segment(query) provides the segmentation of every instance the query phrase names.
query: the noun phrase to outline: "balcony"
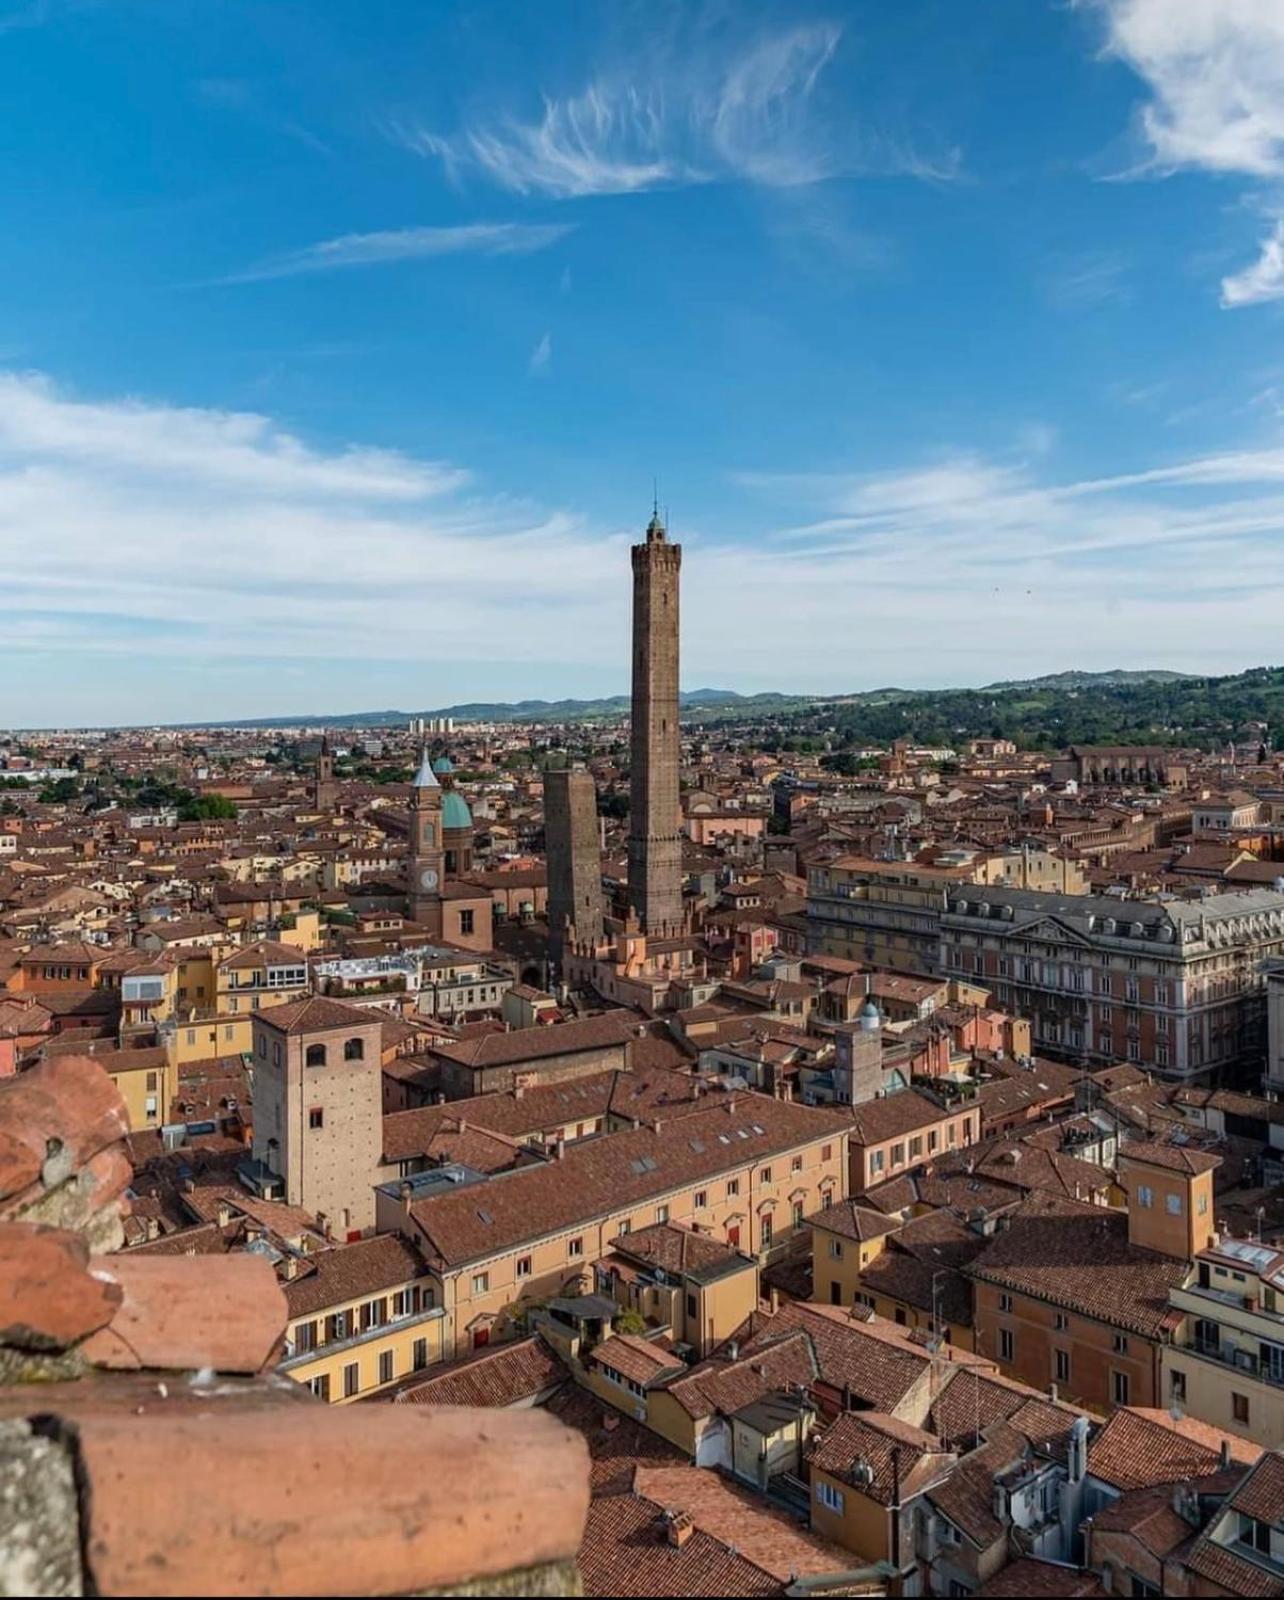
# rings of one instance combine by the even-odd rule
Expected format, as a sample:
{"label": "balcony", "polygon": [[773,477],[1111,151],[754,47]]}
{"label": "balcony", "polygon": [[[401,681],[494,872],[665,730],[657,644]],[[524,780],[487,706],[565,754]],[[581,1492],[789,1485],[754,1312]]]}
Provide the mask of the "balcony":
{"label": "balcony", "polygon": [[277,1369],[287,1373],[320,1359],[340,1354],[392,1334],[401,1333],[414,1327],[441,1319],[444,1315],[443,1307],[429,1307],[417,1312],[395,1317],[356,1332],[342,1339],[319,1342],[308,1350],[290,1350]]}
{"label": "balcony", "polygon": [[1198,1339],[1190,1345],[1176,1347],[1178,1351],[1183,1351],[1214,1362],[1261,1382],[1284,1388],[1284,1349],[1280,1351],[1281,1360],[1264,1362],[1254,1352],[1229,1344],[1213,1343]]}

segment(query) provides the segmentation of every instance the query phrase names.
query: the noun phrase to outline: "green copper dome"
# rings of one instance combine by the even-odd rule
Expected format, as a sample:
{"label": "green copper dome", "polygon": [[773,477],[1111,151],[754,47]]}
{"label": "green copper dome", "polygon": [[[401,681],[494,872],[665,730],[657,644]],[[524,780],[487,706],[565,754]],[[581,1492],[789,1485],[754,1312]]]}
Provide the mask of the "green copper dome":
{"label": "green copper dome", "polygon": [[445,775],[452,774],[455,770],[453,762],[448,755],[443,754],[432,762],[433,771],[439,775]]}
{"label": "green copper dome", "polygon": [[444,793],[442,809],[442,824],[444,829],[449,830],[471,829],[473,820],[468,806],[461,794],[454,790],[448,790]]}

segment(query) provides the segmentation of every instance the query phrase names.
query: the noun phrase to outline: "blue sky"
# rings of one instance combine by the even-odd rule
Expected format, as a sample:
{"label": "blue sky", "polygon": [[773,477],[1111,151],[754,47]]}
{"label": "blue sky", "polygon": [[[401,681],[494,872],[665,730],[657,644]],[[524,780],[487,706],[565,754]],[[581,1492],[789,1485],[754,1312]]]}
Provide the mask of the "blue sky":
{"label": "blue sky", "polygon": [[901,0],[896,4],[362,0],[0,0],[0,555],[0,724],[147,722],[616,692],[627,686],[628,545],[648,516],[653,476],[685,548],[684,682],[834,692],[888,684],[976,683],[1075,666],[1228,670],[1278,660],[1284,480],[1284,11],[1277,0]]}

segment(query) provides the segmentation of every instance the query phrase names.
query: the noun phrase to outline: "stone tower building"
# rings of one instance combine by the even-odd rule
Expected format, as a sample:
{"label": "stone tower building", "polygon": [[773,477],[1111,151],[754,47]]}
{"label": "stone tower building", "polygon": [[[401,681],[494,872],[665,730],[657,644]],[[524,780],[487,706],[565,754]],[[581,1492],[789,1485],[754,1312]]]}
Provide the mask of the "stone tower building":
{"label": "stone tower building", "polygon": [[548,872],[548,912],[550,959],[559,967],[563,961],[568,925],[577,944],[600,944],[604,927],[596,788],[592,774],[581,766],[547,770],[544,776],[545,837]]}
{"label": "stone tower building", "polygon": [[337,1240],[349,1239],[375,1226],[374,1184],[381,1163],[381,1013],[350,1006],[325,997],[313,996],[265,1009],[253,1018],[255,1105],[253,1152],[261,1170],[282,1180],[284,1201],[319,1216]]}
{"label": "stone tower building", "polygon": [[314,803],[316,811],[327,812],[334,810],[338,797],[338,784],[335,777],[334,756],[329,744],[328,733],[323,733],[322,743],[317,759],[316,772],[314,784]]}
{"label": "stone tower building", "polygon": [[628,854],[628,898],[644,933],[657,938],[678,935],[683,928],[679,778],[679,579],[682,547],[670,543],[656,509],[646,531],[646,542],[632,547],[633,613],[631,808]]}
{"label": "stone tower building", "polygon": [[417,774],[413,780],[409,814],[410,827],[407,872],[408,904],[412,920],[439,936],[442,925],[442,889],[444,865],[444,851],[442,821],[442,791],[425,747]]}

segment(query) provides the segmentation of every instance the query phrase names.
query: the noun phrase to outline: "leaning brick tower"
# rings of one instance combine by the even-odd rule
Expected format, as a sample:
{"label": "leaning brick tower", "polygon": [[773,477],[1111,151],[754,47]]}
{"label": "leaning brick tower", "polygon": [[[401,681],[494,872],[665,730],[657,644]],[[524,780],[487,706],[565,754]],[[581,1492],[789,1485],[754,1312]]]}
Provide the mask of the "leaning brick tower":
{"label": "leaning brick tower", "polygon": [[645,542],[632,547],[633,593],[632,725],[628,897],[644,933],[656,937],[675,936],[683,927],[679,776],[679,587],[682,547],[670,543],[656,509],[646,531]]}

